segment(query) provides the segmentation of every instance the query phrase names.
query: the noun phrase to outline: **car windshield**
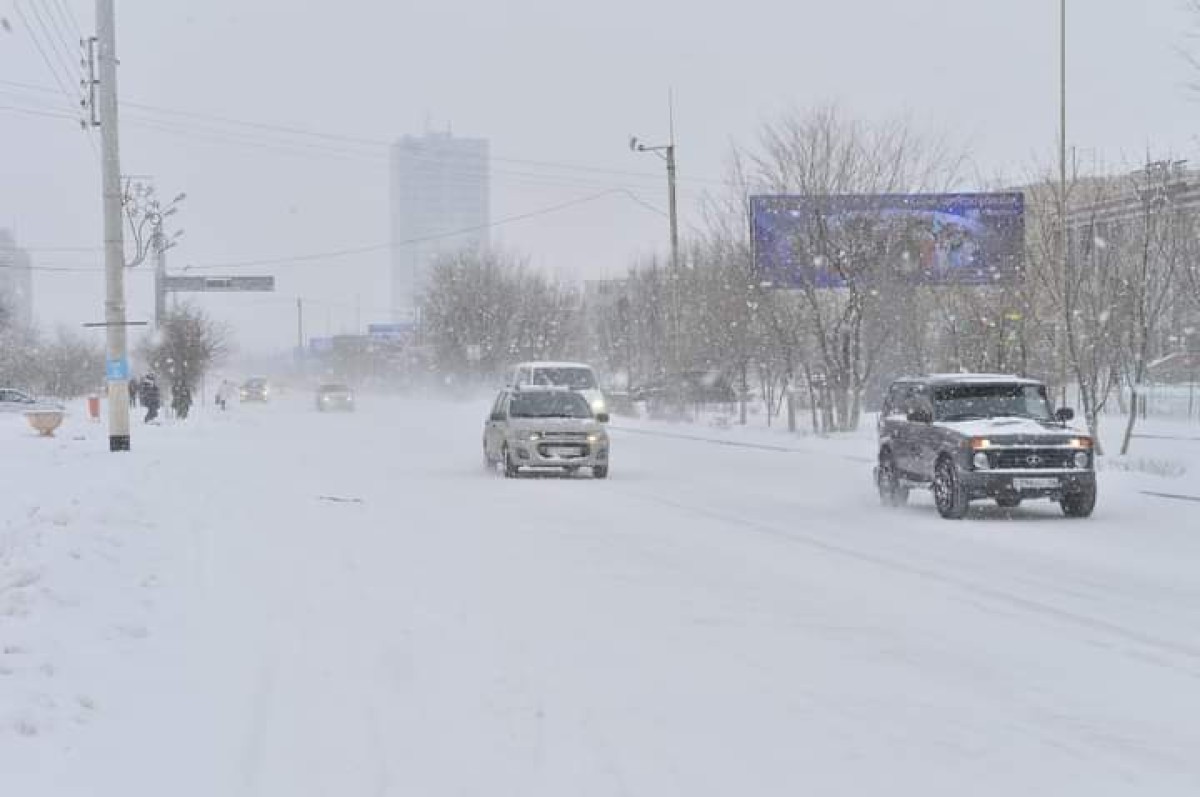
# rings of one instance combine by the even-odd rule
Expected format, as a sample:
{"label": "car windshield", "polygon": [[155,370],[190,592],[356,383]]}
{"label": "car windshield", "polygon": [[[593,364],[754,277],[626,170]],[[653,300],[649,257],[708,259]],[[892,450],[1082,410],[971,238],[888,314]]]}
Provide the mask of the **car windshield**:
{"label": "car windshield", "polygon": [[592,418],[592,412],[586,400],[577,394],[565,392],[524,393],[514,397],[510,406],[510,416],[514,418]]}
{"label": "car windshield", "polygon": [[565,387],[575,390],[582,390],[595,389],[596,385],[595,377],[591,369],[582,367],[551,367],[534,369],[533,384],[541,386],[554,386]]}
{"label": "car windshield", "polygon": [[349,388],[347,386],[338,384],[333,384],[329,385],[324,385],[320,388],[320,392],[329,393],[336,393],[349,392]]}
{"label": "car windshield", "polygon": [[1044,386],[1019,384],[964,384],[935,388],[935,418],[944,421],[955,421],[1002,417],[1018,417],[1039,420],[1051,420],[1053,415]]}

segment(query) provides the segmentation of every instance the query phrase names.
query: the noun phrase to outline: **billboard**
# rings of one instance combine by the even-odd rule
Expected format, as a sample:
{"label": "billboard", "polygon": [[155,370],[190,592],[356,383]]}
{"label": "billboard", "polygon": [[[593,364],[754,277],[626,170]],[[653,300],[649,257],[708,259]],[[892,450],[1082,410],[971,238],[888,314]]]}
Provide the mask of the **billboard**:
{"label": "billboard", "polygon": [[375,323],[369,324],[367,330],[368,336],[374,340],[393,342],[402,342],[409,339],[415,331],[416,325],[410,322],[402,322],[398,323]]}
{"label": "billboard", "polygon": [[755,267],[762,282],[781,288],[837,288],[846,284],[848,274],[858,276],[864,282],[894,280],[916,284],[951,284],[986,285],[1019,279],[1023,266],[1024,238],[1024,198],[1022,193],[956,193],[806,196],[796,195],[751,196],[750,205]]}

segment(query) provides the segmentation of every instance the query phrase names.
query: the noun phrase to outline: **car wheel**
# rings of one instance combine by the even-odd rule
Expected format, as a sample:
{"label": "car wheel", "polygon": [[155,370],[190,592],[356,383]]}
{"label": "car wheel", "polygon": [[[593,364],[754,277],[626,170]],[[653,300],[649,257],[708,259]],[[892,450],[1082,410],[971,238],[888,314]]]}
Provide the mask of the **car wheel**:
{"label": "car wheel", "polygon": [[998,496],[995,500],[997,505],[1001,508],[1008,509],[1014,509],[1020,507],[1022,500],[1019,496]]}
{"label": "car wheel", "polygon": [[958,475],[957,467],[949,457],[944,457],[937,462],[933,483],[933,490],[936,508],[942,517],[948,519],[961,519],[966,515],[969,503],[965,490]]}
{"label": "car wheel", "polygon": [[507,478],[516,478],[519,474],[519,468],[513,460],[507,446],[502,449],[502,455],[504,467],[504,476]]}
{"label": "car wheel", "polygon": [[607,465],[597,466],[593,467],[593,477],[597,479],[607,479],[608,477],[609,469]]}
{"label": "car wheel", "polygon": [[1081,491],[1064,495],[1060,502],[1063,513],[1068,517],[1085,518],[1092,514],[1096,504],[1097,494],[1096,488],[1092,486]]}
{"label": "car wheel", "polygon": [[881,504],[886,507],[894,508],[903,506],[907,503],[909,496],[909,489],[900,483],[899,475],[892,455],[889,451],[881,454],[876,474],[877,487]]}

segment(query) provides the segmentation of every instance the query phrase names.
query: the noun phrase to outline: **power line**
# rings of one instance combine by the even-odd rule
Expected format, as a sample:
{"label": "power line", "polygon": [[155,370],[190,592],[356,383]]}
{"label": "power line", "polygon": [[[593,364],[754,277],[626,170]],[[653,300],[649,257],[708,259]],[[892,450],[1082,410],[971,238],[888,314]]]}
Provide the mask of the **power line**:
{"label": "power line", "polygon": [[69,0],[54,0],[54,4],[57,8],[60,14],[64,24],[69,30],[73,29],[78,38],[82,39],[84,37],[82,32],[83,28],[74,12]]}
{"label": "power line", "polygon": [[429,235],[416,237],[394,242],[376,244],[315,253],[309,253],[277,258],[229,262],[218,264],[187,266],[184,270],[212,270],[281,265],[289,265],[388,250],[421,243],[455,237],[557,212],[575,206],[595,201],[605,196],[625,193],[620,189],[609,189],[595,194],[546,207],[533,211],[503,218],[487,223]]}
{"label": "power line", "polygon": [[76,70],[74,66],[76,58],[72,56],[71,49],[63,44],[64,36],[68,42],[76,38],[68,31],[64,31],[61,25],[51,12],[49,6],[46,7],[44,17],[43,12],[38,3],[34,3],[33,11],[42,32],[57,57],[61,59],[58,63],[69,78]]}
{"label": "power line", "polygon": [[[327,145],[293,141],[278,142],[249,137],[255,134],[182,126],[165,120],[145,119],[127,114],[124,120],[126,124],[171,135],[219,144],[230,144],[309,158],[314,155],[364,160],[371,163],[386,163],[386,154],[345,150]],[[443,177],[442,183],[461,186],[474,186],[483,178],[503,184],[525,184],[531,186],[594,189],[616,188],[625,192],[639,204],[656,213],[663,213],[627,187],[593,179],[582,179],[570,176],[503,169],[471,168],[463,166],[444,170],[449,173]]]}
{"label": "power line", "polygon": [[[372,150],[373,157],[386,158],[394,142],[378,139],[350,136],[310,130],[298,127],[242,120],[226,116],[185,111],[123,99],[120,105],[156,114],[208,121],[266,132],[299,136]],[[498,163],[516,164],[563,171],[585,172],[600,175],[613,175],[658,182],[662,179],[659,174],[589,165],[492,155],[489,160]],[[726,180],[709,178],[680,176],[681,181],[724,186],[728,184]],[[35,91],[47,91],[46,87],[0,79],[0,85],[5,84]],[[444,160],[423,157],[409,153],[407,157],[432,163],[443,164]],[[308,147],[318,146],[310,142],[291,141],[287,143]],[[330,147],[340,152],[353,152],[358,155],[367,154],[357,151]]]}
{"label": "power line", "polygon": [[[29,32],[30,38],[62,94],[67,98],[68,102],[74,103],[72,97],[57,69],[54,61],[47,53],[38,36],[34,34],[34,29],[24,11],[22,5],[19,1],[14,3],[14,9],[25,27]],[[68,77],[71,71],[67,71]]]}

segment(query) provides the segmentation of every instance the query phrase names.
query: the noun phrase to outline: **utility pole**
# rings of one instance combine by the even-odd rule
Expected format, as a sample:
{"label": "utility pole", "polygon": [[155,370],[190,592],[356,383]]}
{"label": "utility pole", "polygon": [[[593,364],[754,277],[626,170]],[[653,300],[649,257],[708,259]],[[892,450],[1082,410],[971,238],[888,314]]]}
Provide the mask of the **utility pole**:
{"label": "utility pole", "polygon": [[304,346],[304,335],[303,312],[303,301],[301,297],[297,297],[296,301],[297,315],[297,345],[300,356],[303,356]]}
{"label": "utility pole", "polygon": [[1066,75],[1067,15],[1066,0],[1060,0],[1060,35],[1059,68],[1060,76],[1059,161],[1059,193],[1058,200],[1060,263],[1063,285],[1063,338],[1060,342],[1061,393],[1060,406],[1065,406],[1067,402],[1069,371],[1068,364],[1073,307],[1072,297],[1073,283],[1070,271],[1067,212],[1067,80]]}
{"label": "utility pole", "polygon": [[655,146],[645,144],[635,136],[630,139],[630,149],[636,152],[655,152],[666,161],[668,182],[668,209],[670,232],[670,287],[671,321],[669,332],[670,367],[672,372],[669,377],[678,411],[683,409],[682,381],[682,310],[680,296],[682,278],[678,234],[676,148],[673,109],[673,97],[668,93],[669,124],[668,144]]}
{"label": "utility pole", "polygon": [[99,82],[97,96],[101,138],[102,186],[105,251],[106,293],[105,306],[106,350],[106,372],[109,413],[109,449],[114,452],[130,450],[129,369],[127,350],[126,312],[124,281],[124,253],[121,178],[119,152],[116,38],[114,0],[96,0],[98,78]]}
{"label": "utility pole", "polygon": [[166,251],[169,247],[164,237],[163,226],[163,218],[161,214],[156,217],[153,237],[156,256],[154,278],[155,305],[154,314],[155,328],[160,329],[166,314]]}

